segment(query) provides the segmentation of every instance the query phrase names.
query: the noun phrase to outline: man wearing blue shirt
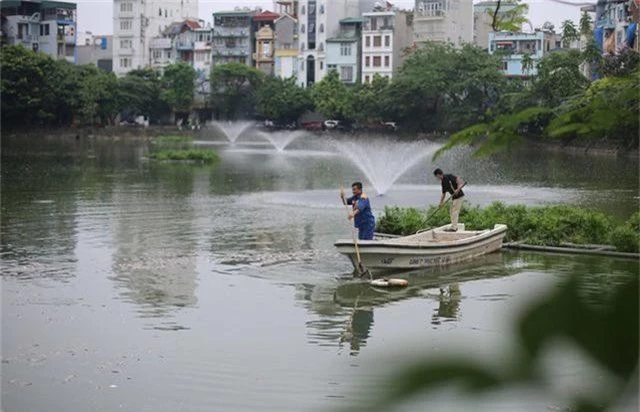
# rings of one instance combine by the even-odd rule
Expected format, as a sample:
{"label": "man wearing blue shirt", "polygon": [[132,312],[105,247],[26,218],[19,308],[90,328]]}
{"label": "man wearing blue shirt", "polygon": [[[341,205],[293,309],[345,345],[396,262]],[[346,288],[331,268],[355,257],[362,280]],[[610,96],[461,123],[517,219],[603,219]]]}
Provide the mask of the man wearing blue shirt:
{"label": "man wearing blue shirt", "polygon": [[354,182],[352,185],[352,192],[353,196],[345,199],[345,194],[343,190],[340,191],[340,196],[343,202],[348,205],[352,205],[352,210],[349,214],[349,219],[354,219],[354,225],[358,230],[358,238],[361,240],[372,240],[374,236],[375,224],[375,218],[371,210],[370,202],[368,196],[362,192],[362,182]]}

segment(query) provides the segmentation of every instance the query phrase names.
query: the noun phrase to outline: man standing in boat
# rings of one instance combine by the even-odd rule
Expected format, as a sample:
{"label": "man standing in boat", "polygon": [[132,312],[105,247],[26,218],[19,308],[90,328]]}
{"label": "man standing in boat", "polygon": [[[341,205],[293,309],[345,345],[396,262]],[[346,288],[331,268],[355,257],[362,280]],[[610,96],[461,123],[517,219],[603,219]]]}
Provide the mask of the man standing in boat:
{"label": "man standing in boat", "polygon": [[441,180],[442,189],[442,193],[439,205],[440,208],[444,205],[446,193],[450,193],[452,196],[452,203],[450,209],[450,215],[451,223],[450,228],[444,230],[454,232],[458,230],[458,223],[459,213],[463,202],[464,192],[461,190],[465,183],[461,178],[452,174],[444,174],[441,169],[437,168],[434,172],[434,175]]}
{"label": "man standing in boat", "polygon": [[361,240],[372,240],[374,236],[375,224],[375,218],[371,210],[370,202],[368,196],[362,192],[362,182],[354,182],[351,187],[353,196],[345,199],[345,194],[343,189],[340,190],[340,196],[344,204],[352,205],[352,209],[349,215],[349,220],[354,219],[354,225],[358,230],[358,238]]}

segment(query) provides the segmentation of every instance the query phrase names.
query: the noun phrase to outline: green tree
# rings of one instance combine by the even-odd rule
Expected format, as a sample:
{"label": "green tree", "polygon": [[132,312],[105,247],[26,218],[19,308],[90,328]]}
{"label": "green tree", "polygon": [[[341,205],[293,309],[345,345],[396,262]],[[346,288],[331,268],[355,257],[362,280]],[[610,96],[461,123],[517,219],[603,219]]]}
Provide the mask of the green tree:
{"label": "green tree", "polygon": [[131,70],[124,76],[119,79],[119,102],[121,110],[126,114],[149,116],[152,122],[156,122],[169,113],[170,109],[167,105],[161,98],[161,76],[157,71],[150,69]]}
{"label": "green tree", "polygon": [[529,7],[528,5],[520,0],[497,0],[494,10],[490,12],[492,15],[492,27],[494,31],[505,31],[518,32],[522,30],[522,25],[529,22],[527,18]]}
{"label": "green tree", "polygon": [[389,112],[394,114],[395,118],[410,128],[424,131],[459,128],[483,120],[488,114],[489,108],[497,102],[506,84],[506,77],[499,71],[500,61],[499,56],[490,55],[473,45],[466,45],[459,49],[450,44],[428,43],[409,55],[389,87]]}
{"label": "green tree", "polygon": [[353,100],[353,96],[350,90],[340,81],[339,76],[336,70],[330,70],[328,74],[319,82],[313,85],[311,92],[311,97],[316,109],[326,117],[330,119],[346,120],[352,118],[354,113]]}
{"label": "green tree", "polygon": [[525,53],[522,58],[521,62],[522,66],[522,70],[523,74],[528,75],[533,70],[534,66],[534,61],[530,53]]}
{"label": "green tree", "polygon": [[194,94],[196,73],[192,66],[183,62],[178,62],[165,67],[162,79],[163,88],[161,92],[161,99],[175,112],[183,113],[190,111],[194,100]]}
{"label": "green tree", "polygon": [[0,88],[2,107],[2,122],[4,128],[40,125],[68,125],[73,119],[73,113],[78,101],[77,84],[78,78],[75,66],[65,61],[57,61],[42,53],[36,53],[19,45],[17,46],[7,46],[0,48],[0,64],[2,68],[2,75],[0,81]]}
{"label": "green tree", "polygon": [[282,79],[268,75],[260,85],[257,91],[256,100],[256,108],[258,113],[262,116],[272,120],[279,124],[289,124],[297,121],[304,112],[313,108],[313,104],[309,95],[308,90],[297,85],[295,78]]}
{"label": "green tree", "polygon": [[592,34],[592,28],[593,22],[589,14],[585,11],[584,11],[581,16],[579,24],[579,28],[580,34],[586,37],[590,37]]}
{"label": "green tree", "polygon": [[263,74],[255,68],[239,63],[233,63],[223,64],[214,66],[211,73],[211,101],[217,118],[222,117],[229,119],[234,119],[239,116],[249,116],[255,105],[256,92],[262,80]]}
{"label": "green tree", "polygon": [[576,50],[570,50],[565,52],[559,52],[551,53],[541,59],[537,67],[539,73],[533,83],[532,92],[540,104],[547,107],[552,107],[557,105],[568,98],[576,95],[584,91],[589,82],[583,75],[579,68],[583,58],[580,52]]}
{"label": "green tree", "polygon": [[364,123],[377,122],[387,120],[393,120],[391,111],[389,109],[389,101],[388,96],[389,84],[389,79],[376,74],[371,82],[357,87],[354,91],[354,104],[357,109],[354,114],[357,120]]}
{"label": "green tree", "polygon": [[79,68],[80,73],[79,90],[79,100],[78,113],[83,123],[88,124],[93,124],[98,123],[103,125],[112,124],[119,110],[118,95],[118,83],[115,74],[106,72],[91,65],[86,65]]}
{"label": "green tree", "polygon": [[563,47],[567,48],[570,47],[571,42],[580,38],[580,34],[573,21],[569,20],[562,21],[562,37]]}

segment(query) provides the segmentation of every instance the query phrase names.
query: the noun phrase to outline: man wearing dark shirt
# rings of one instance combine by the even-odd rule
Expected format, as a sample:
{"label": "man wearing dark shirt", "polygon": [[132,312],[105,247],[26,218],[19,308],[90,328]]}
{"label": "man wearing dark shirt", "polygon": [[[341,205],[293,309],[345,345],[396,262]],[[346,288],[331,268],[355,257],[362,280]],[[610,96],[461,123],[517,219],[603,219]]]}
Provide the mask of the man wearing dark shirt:
{"label": "man wearing dark shirt", "polygon": [[444,204],[446,192],[452,194],[452,203],[450,209],[450,214],[451,224],[449,229],[445,229],[445,231],[452,231],[454,232],[458,230],[458,219],[460,210],[463,202],[464,192],[462,191],[462,187],[465,183],[461,178],[451,174],[444,174],[441,169],[437,168],[434,172],[434,175],[441,180],[442,189],[442,193],[439,206],[441,208]]}
{"label": "man wearing dark shirt", "polygon": [[362,192],[362,182],[354,182],[352,185],[352,192],[353,196],[345,199],[345,194],[343,190],[340,191],[340,196],[344,203],[348,205],[352,205],[352,210],[349,214],[349,219],[354,219],[354,225],[358,230],[358,236],[360,240],[372,240],[374,236],[375,224],[375,218],[371,210],[370,202],[368,196]]}

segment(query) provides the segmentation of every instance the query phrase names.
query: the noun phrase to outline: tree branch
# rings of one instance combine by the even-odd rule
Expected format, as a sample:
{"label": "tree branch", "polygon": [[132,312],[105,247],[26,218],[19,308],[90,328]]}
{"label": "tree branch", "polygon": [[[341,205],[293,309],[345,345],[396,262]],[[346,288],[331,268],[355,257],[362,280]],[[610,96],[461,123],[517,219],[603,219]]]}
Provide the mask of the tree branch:
{"label": "tree branch", "polygon": [[498,27],[498,17],[497,19],[498,14],[501,4],[501,0],[497,0],[497,3],[496,8],[493,14],[492,21],[492,27],[494,31],[499,31],[497,25]]}

